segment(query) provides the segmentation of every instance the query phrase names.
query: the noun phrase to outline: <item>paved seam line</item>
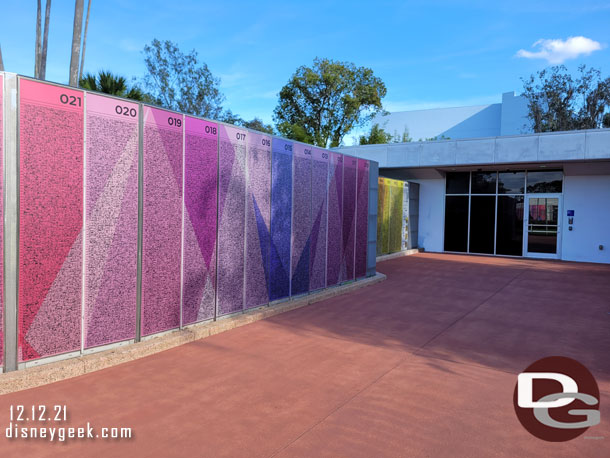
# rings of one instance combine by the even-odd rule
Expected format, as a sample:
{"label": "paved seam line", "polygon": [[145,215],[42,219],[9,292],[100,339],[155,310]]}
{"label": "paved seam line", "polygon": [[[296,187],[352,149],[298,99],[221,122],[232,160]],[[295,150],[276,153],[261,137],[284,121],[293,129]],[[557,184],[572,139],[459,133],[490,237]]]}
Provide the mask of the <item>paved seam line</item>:
{"label": "paved seam line", "polygon": [[328,418],[347,404],[374,385],[381,379],[394,370],[404,362],[406,361],[410,354],[408,354],[393,366],[353,395],[337,406],[325,416],[313,424],[293,440],[269,456],[269,458],[273,458],[285,450]]}
{"label": "paved seam line", "polygon": [[481,302],[472,309],[460,317],[450,324],[444,329],[439,332],[431,338],[420,347],[416,350],[411,353],[417,355],[419,351],[423,349],[433,341],[435,340],[452,327],[479,308],[506,288],[526,272],[531,269],[528,267],[513,277],[510,281],[495,292],[481,301]]}

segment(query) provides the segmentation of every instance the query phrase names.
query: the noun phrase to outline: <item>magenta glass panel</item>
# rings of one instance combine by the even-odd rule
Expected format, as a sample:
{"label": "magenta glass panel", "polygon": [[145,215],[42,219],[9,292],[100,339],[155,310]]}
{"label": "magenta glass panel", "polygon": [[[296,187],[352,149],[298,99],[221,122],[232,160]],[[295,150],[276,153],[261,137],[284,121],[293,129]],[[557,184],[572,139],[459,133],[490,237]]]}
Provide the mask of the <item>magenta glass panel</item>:
{"label": "magenta glass panel", "polygon": [[136,315],[137,239],[138,217],[138,105],[118,99],[91,94],[86,95],[86,150],[85,167],[86,173],[85,262],[85,347],[87,348],[135,338]]}
{"label": "magenta glass panel", "polygon": [[226,125],[219,125],[219,204],[217,295],[218,316],[224,315],[243,310],[244,304],[244,264],[245,208],[246,184],[245,180],[247,131]]}
{"label": "magenta glass panel", "polygon": [[178,327],[180,323],[180,279],[182,220],[182,183],[183,115],[149,107],[144,107],[143,170],[143,238],[142,269],[142,335],[147,335]]}
{"label": "magenta glass panel", "polygon": [[311,234],[311,168],[313,147],[296,142],[293,147],[293,167],[294,172],[293,189],[293,206],[291,280],[291,294],[296,295],[305,293],[309,291],[309,269]]}
{"label": "magenta glass panel", "polygon": [[311,204],[312,208],[312,224],[310,244],[310,266],[309,289],[314,290],[326,287],[326,262],[327,240],[327,200],[329,151],[317,148],[313,148],[312,153],[312,200]]}
{"label": "magenta glass panel", "polygon": [[343,235],[342,237],[343,219],[342,215],[343,209],[343,155],[337,153],[331,152],[329,166],[328,204],[327,271],[327,286],[336,285],[340,281]]}
{"label": "magenta glass panel", "polygon": [[269,303],[270,234],[271,200],[271,137],[253,132],[247,132],[247,184],[246,207],[246,222],[245,307],[250,308]]}
{"label": "magenta glass panel", "polygon": [[357,279],[366,276],[367,264],[368,217],[369,178],[369,161],[362,159],[358,159],[357,178],[357,196],[356,219],[356,237],[355,260],[355,273]]}
{"label": "magenta glass panel", "polygon": [[19,362],[72,351],[80,350],[81,338],[83,187],[83,92],[20,78],[19,122],[20,126],[19,146],[20,151],[19,290]]}
{"label": "magenta glass panel", "polygon": [[356,195],[357,158],[348,156],[344,156],[344,173],[343,182],[344,186],[343,195],[343,258],[341,276],[341,281],[353,280],[355,276],[354,268],[355,240]]}
{"label": "magenta glass panel", "polygon": [[[4,154],[3,147],[4,143],[3,136],[3,75],[0,75],[0,221],[4,221],[3,208],[3,174]],[[0,250],[0,255],[2,255],[2,259],[0,259],[0,366],[3,366],[3,331],[4,323],[3,314],[4,304],[3,271],[3,251]],[[0,224],[0,247],[3,247],[3,224]]]}
{"label": "magenta glass panel", "polygon": [[218,146],[218,124],[186,116],[185,121],[185,164],[184,215],[183,310],[182,319],[184,325],[213,318],[215,310],[216,273],[217,186]]}

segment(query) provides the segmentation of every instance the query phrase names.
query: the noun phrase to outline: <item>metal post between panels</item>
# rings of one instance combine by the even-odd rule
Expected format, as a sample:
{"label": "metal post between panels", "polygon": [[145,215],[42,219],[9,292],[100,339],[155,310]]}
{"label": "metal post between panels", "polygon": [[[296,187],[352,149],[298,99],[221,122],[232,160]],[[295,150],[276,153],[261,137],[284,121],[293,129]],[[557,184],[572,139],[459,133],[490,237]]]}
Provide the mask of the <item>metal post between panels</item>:
{"label": "metal post between panels", "polygon": [[138,222],[137,245],[137,273],[136,296],[136,331],[135,342],[141,341],[141,313],[142,291],[142,263],[143,241],[143,139],[144,111],[143,104],[139,103],[139,117],[138,121],[139,125],[138,146]]}
{"label": "metal post between panels", "polygon": [[4,129],[4,238],[4,372],[17,370],[18,364],[18,299],[19,221],[19,114],[18,79],[17,75],[4,73],[4,85],[3,98],[4,110],[3,115]]}

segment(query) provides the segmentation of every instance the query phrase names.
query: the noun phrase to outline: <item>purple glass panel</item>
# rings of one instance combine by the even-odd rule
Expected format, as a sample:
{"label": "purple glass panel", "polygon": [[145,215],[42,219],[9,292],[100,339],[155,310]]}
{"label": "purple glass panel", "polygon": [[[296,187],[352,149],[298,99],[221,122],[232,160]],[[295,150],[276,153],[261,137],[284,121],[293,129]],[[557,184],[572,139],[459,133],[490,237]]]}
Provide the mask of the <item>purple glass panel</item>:
{"label": "purple glass panel", "polygon": [[323,289],[326,285],[326,262],[327,240],[327,199],[328,175],[329,151],[324,150],[317,148],[313,148],[312,155],[312,225],[310,245],[310,281],[309,290]]}
{"label": "purple glass panel", "polygon": [[343,221],[342,213],[343,211],[343,155],[338,153],[330,152],[329,175],[328,198],[328,216],[327,281],[328,286],[335,285],[340,281],[340,277],[342,254],[342,247],[343,239],[342,235]]}
{"label": "purple glass panel", "polygon": [[353,280],[355,276],[354,268],[355,238],[356,186],[357,162],[357,158],[346,156],[344,157],[343,196],[343,257],[341,277],[341,281]]}
{"label": "purple glass panel", "polygon": [[367,264],[368,217],[369,178],[369,161],[362,159],[358,159],[357,180],[356,236],[355,267],[356,278],[360,278],[366,276]]}
{"label": "purple glass panel", "polygon": [[215,311],[216,271],[217,188],[218,144],[218,124],[186,116],[185,121],[185,163],[183,267],[182,316],[183,325],[213,318]]}
{"label": "purple glass panel", "polygon": [[241,311],[244,305],[244,249],[245,227],[245,196],[246,140],[248,133],[244,130],[224,125],[219,125],[219,203],[217,294],[218,316]]}
{"label": "purple glass panel", "polygon": [[143,170],[143,243],[142,266],[142,335],[147,335],[178,327],[180,323],[180,278],[182,222],[183,115],[149,107],[144,107]]}
{"label": "purple glass panel", "polygon": [[271,197],[271,137],[253,132],[247,132],[247,175],[246,222],[246,268],[245,307],[250,308],[267,304],[269,299],[270,237]]}
{"label": "purple glass panel", "polygon": [[296,295],[305,293],[309,291],[309,270],[311,223],[311,161],[313,147],[296,142],[293,147],[294,172],[293,191],[292,244],[291,279],[291,294]]}
{"label": "purple glass panel", "polygon": [[135,338],[136,326],[136,287],[137,265],[138,201],[138,105],[121,100],[87,93],[86,100],[86,199],[85,270],[85,347],[87,348]]}
{"label": "purple glass panel", "polygon": [[290,261],[292,206],[292,159],[293,143],[275,137],[272,141],[272,182],[271,205],[271,219],[270,300],[276,300],[290,296]]}

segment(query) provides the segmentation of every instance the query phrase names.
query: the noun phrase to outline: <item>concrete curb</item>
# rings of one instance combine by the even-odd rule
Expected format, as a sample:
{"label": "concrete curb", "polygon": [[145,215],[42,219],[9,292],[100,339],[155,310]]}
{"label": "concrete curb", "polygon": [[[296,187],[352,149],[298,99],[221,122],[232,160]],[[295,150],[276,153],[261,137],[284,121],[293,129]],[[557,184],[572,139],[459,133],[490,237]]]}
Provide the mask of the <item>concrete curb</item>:
{"label": "concrete curb", "polygon": [[385,275],[379,272],[374,276],[329,288],[311,294],[268,306],[264,306],[247,311],[241,314],[219,319],[215,321],[196,324],[144,341],[90,354],[32,367],[21,370],[0,374],[0,395],[36,387],[82,375],[148,356],[169,349],[282,313],[312,304],[374,284],[386,279]]}
{"label": "concrete curb", "polygon": [[416,248],[414,249],[406,250],[393,253],[385,255],[377,256],[376,258],[376,262],[380,262],[400,257],[405,256],[416,254],[424,251],[423,250],[423,249]]}

